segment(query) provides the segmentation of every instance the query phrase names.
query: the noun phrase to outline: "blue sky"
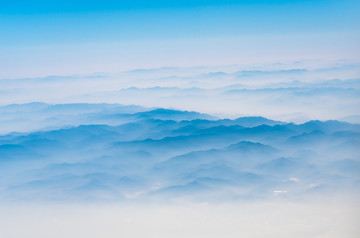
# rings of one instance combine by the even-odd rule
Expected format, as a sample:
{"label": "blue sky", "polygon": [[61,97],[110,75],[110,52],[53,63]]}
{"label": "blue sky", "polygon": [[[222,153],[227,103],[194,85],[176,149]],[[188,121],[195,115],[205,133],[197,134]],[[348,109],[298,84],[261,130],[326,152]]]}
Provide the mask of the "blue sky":
{"label": "blue sky", "polygon": [[360,23],[358,15],[360,4],[353,0],[307,1],[287,1],[283,0],[263,1],[258,0],[248,1],[207,1],[203,0],[187,1],[166,1],[162,0],[150,1],[113,1],[109,0],[97,1],[74,0],[54,1],[15,1],[0,2],[0,78],[9,77],[42,76],[52,74],[90,73],[96,71],[113,71],[137,68],[146,68],[166,66],[185,66],[233,64],[246,62],[277,61],[304,59],[330,59],[357,58]]}

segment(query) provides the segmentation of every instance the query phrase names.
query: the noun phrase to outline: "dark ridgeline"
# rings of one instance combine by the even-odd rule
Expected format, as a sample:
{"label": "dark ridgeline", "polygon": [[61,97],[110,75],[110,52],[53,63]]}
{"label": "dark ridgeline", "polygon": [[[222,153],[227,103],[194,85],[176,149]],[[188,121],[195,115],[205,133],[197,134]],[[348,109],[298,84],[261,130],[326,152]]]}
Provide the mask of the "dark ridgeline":
{"label": "dark ridgeline", "polygon": [[[287,123],[271,120],[261,117],[244,117],[233,120],[216,118],[208,115],[192,112],[163,109],[148,109],[140,107],[103,104],[79,104],[59,105],[33,104],[37,109],[29,112],[33,118],[41,118],[46,122],[54,122],[52,125],[37,131],[22,133],[11,133],[0,137],[0,166],[2,199],[80,200],[91,200],[166,200],[221,201],[245,199],[259,199],[273,197],[299,197],[311,194],[321,194],[349,192],[359,187],[360,161],[359,155],[360,125],[337,121],[312,121],[302,124]],[[24,111],[25,104],[6,108],[14,113],[18,110]]]}

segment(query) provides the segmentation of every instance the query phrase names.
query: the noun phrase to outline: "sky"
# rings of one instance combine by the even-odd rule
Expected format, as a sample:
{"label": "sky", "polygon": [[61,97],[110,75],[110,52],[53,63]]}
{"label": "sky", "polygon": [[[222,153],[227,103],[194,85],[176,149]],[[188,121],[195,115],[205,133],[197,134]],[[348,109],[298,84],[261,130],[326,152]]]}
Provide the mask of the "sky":
{"label": "sky", "polygon": [[287,1],[283,0],[251,1],[218,0],[172,1],[157,0],[153,1],[114,1],[110,0],[96,1],[73,0],[55,1],[43,1],[39,0],[29,1],[0,1],[0,78],[38,77],[52,75],[87,74],[97,72],[114,72],[139,68],[149,68],[169,66],[178,67],[218,65],[322,59],[359,61],[360,20],[358,15],[360,4],[357,0],[343,0]]}
{"label": "sky", "polygon": [[[360,0],[78,0],[0,0],[0,237],[103,237],[130,237],[145,237],[144,233],[159,237],[219,237],[266,237],[352,237],[358,233],[358,192],[360,160],[357,152],[360,126],[325,120],[338,120],[360,124]],[[105,198],[109,195],[129,199],[159,191],[181,191],[184,187],[191,196],[198,185],[196,176],[225,189],[219,191],[219,198],[233,197],[232,188],[236,197],[251,198],[247,193],[266,194],[267,202],[256,199],[252,203],[212,204],[193,199],[199,203],[173,206],[161,203],[158,207],[105,204],[84,203],[93,194]],[[177,109],[209,114],[205,118],[233,119],[246,116],[261,116],[278,121],[276,126],[243,127],[229,120],[209,121],[209,128],[200,120],[175,122],[169,121],[174,111],[160,110],[142,113],[157,108]],[[62,195],[71,196],[78,194],[80,206],[60,202]],[[60,199],[58,205],[46,203],[47,194]],[[37,205],[29,198],[32,194],[45,200]],[[188,173],[187,162],[191,166],[195,160],[194,174]],[[10,204],[2,201],[13,196],[15,202]],[[297,196],[302,191],[309,192],[310,197]],[[159,121],[156,114],[171,116]],[[130,189],[121,191],[122,181]],[[258,170],[259,180],[250,174]],[[183,164],[177,164],[178,158],[185,158]],[[274,156],[267,146],[274,146]],[[242,158],[251,158],[248,164]],[[325,193],[332,190],[336,196]],[[142,124],[141,118],[150,125]]]}

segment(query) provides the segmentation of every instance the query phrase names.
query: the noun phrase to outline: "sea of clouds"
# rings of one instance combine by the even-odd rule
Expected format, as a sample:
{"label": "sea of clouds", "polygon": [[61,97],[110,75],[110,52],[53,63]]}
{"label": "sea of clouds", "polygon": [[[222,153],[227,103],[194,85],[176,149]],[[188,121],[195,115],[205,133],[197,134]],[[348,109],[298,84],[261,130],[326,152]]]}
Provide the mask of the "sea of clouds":
{"label": "sea of clouds", "polygon": [[[89,75],[53,76],[42,78],[0,79],[0,105],[19,103],[43,102],[53,104],[76,103],[115,103],[125,105],[137,105],[147,107],[169,108],[193,111],[214,115],[224,118],[234,118],[242,116],[262,116],[276,120],[300,122],[317,119],[322,120],[337,119],[358,123],[360,114],[357,109],[360,103],[359,94],[360,83],[359,76],[360,68],[359,64],[348,62],[301,61],[284,63],[194,67],[190,68],[172,68],[146,69],[108,74],[104,73]],[[10,115],[1,115],[1,121],[13,120]],[[7,130],[19,130],[15,127]]]}
{"label": "sea of clouds", "polygon": [[301,61],[281,64],[212,66],[201,67],[145,69],[109,74],[99,73],[88,76],[54,76],[43,78],[0,79],[0,235],[6,237],[145,237],[279,237],[354,237],[359,233],[355,222],[358,217],[356,202],[360,184],[360,111],[360,93],[359,64],[346,62]]}

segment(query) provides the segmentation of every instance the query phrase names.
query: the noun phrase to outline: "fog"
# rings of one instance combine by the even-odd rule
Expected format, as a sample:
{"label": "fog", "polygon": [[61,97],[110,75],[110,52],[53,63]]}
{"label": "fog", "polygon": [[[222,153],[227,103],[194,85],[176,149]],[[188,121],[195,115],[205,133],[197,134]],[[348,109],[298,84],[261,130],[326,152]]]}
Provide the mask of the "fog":
{"label": "fog", "polygon": [[338,199],[329,198],[304,202],[293,202],[278,200],[263,202],[237,203],[227,204],[170,204],[158,205],[150,204],[146,205],[120,204],[91,204],[51,205],[47,204],[37,205],[19,204],[0,207],[0,236],[15,238],[38,238],[87,237],[91,238],[100,237],[155,237],[159,238],[176,237],[234,237],[265,238],[263,237],[296,238],[308,237],[321,238],[356,238],[360,231],[358,226],[359,214],[359,208],[354,200],[345,197]]}
{"label": "fog", "polygon": [[92,75],[53,76],[44,78],[0,79],[0,233],[1,237],[182,237],[283,237],[350,238],[359,235],[359,209],[357,205],[360,185],[360,96],[359,64],[347,62],[302,61],[279,64],[213,66],[186,68],[142,69],[111,74],[99,73]]}
{"label": "fog", "polygon": [[126,105],[138,105],[146,107],[156,107],[189,110],[215,115],[224,118],[235,118],[241,116],[262,116],[278,120],[300,122],[316,119],[322,120],[337,119],[343,119],[353,122],[359,122],[359,75],[360,69],[358,64],[350,62],[301,61],[295,62],[252,65],[209,66],[203,67],[173,68],[143,69],[109,74],[105,73],[98,73],[91,75],[52,76],[43,78],[0,79],[0,104],[4,105],[18,103],[43,102],[52,104],[75,103],[116,103]]}

